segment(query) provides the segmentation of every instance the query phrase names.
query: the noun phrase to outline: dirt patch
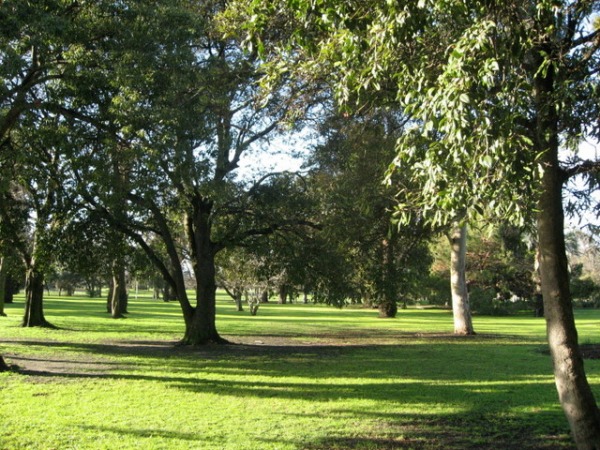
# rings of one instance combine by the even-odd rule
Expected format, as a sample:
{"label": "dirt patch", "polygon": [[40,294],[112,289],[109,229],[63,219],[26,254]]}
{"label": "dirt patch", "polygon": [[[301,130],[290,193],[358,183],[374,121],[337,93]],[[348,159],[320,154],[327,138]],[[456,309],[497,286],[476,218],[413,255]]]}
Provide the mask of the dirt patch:
{"label": "dirt patch", "polygon": [[[349,341],[341,345],[337,339],[325,339],[322,343],[302,342],[296,339],[277,336],[261,336],[259,337],[241,337],[227,344],[209,344],[197,347],[189,346],[179,346],[176,341],[106,341],[102,343],[86,343],[57,341],[7,340],[2,343],[12,344],[13,352],[5,352],[5,356],[11,370],[34,377],[35,381],[49,381],[52,377],[65,378],[97,378],[109,376],[115,371],[134,370],[139,357],[162,360],[175,357],[209,360],[234,359],[252,357],[275,358],[300,354],[321,358],[328,358],[339,354],[344,347],[368,347],[363,344],[358,345]],[[36,350],[25,355],[20,354],[17,349],[21,346]],[[54,356],[53,347],[60,351]]]}

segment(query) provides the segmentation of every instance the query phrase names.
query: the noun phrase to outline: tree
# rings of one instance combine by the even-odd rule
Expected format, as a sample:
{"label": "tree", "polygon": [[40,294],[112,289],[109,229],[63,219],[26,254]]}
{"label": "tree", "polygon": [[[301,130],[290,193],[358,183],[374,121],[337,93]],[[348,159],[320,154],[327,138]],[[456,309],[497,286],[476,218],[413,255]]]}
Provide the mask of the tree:
{"label": "tree", "polygon": [[[535,292],[535,285],[533,276],[534,266],[534,255],[527,240],[529,236],[528,231],[507,225],[488,224],[477,222],[469,230],[469,243],[466,253],[466,272],[468,276],[467,283],[471,308],[477,314],[509,314],[514,307],[522,307],[524,303],[533,299]],[[431,246],[434,257],[432,272],[437,278],[447,278],[450,271],[447,255],[447,240],[443,239]]]}
{"label": "tree", "polygon": [[[26,305],[23,324],[27,326],[49,326],[43,315],[43,292],[44,274],[51,262],[51,243],[55,243],[67,203],[63,194],[69,184],[59,177],[65,168],[64,151],[69,144],[65,139],[65,118],[77,115],[74,110],[81,102],[74,102],[56,93],[82,68],[73,61],[90,37],[102,40],[104,33],[100,30],[91,31],[85,9],[91,6],[50,0],[42,2],[9,1],[0,2],[0,51],[2,56],[0,62],[0,149],[2,153],[2,169],[6,182],[1,185],[5,205],[10,204],[15,207],[2,210],[4,226],[11,241],[11,245],[20,256],[26,267]],[[26,228],[29,222],[22,217],[29,215],[33,226]],[[16,214],[17,210],[25,214]]]}
{"label": "tree", "polygon": [[[392,110],[374,109],[354,116],[334,114],[320,126],[322,144],[316,146],[311,162],[310,181],[320,202],[323,232],[320,238],[327,251],[322,253],[337,259],[333,273],[325,268],[331,262],[320,255],[315,262],[318,268],[315,277],[330,287],[324,291],[331,297],[325,300],[334,304],[338,301],[345,302],[351,299],[378,306],[382,317],[395,317],[398,304],[403,305],[415,295],[419,281],[427,274],[429,258],[426,243],[431,231],[416,220],[401,228],[392,224],[392,212],[395,202],[393,189],[383,183],[385,169],[393,158],[395,141],[403,129],[402,117]],[[393,183],[403,184],[406,180],[399,174]],[[334,296],[335,288],[341,288],[340,292]],[[316,298],[320,299],[322,293],[316,292]]]}
{"label": "tree", "polygon": [[[113,227],[142,248],[172,288],[181,306],[186,327],[182,343],[196,345],[212,342],[224,342],[216,329],[216,254],[251,237],[307,224],[300,210],[285,218],[260,209],[261,187],[276,178],[273,174],[252,182],[236,181],[234,175],[243,155],[275,131],[287,110],[294,105],[294,86],[275,92],[260,103],[255,56],[243,53],[235,40],[223,39],[213,25],[213,16],[223,7],[221,2],[164,2],[102,5],[112,14],[97,14],[98,20],[117,21],[106,25],[114,34],[107,40],[90,42],[86,48],[91,71],[80,76],[94,78],[94,91],[83,98],[88,102],[72,119],[71,128],[79,144],[72,146],[73,176],[78,182],[80,196]],[[187,296],[185,275],[186,267],[191,267],[195,284],[195,303]],[[84,85],[79,80],[70,91],[74,101],[82,101]],[[165,254],[156,251],[151,244],[158,239],[164,246]]]}
{"label": "tree", "polygon": [[450,276],[451,284],[451,291],[455,334],[464,335],[471,335],[475,334],[472,322],[466,276],[466,269],[467,229],[466,225],[458,225],[453,227],[448,236],[451,248]]}
{"label": "tree", "polygon": [[503,2],[435,0],[414,2],[259,1],[242,2],[250,7],[247,25],[258,48],[262,47],[257,31],[285,16],[293,18],[294,29],[291,33],[291,51],[280,51],[277,63],[289,71],[291,62],[301,62],[295,72],[332,70],[339,99],[347,103],[393,83],[397,100],[401,101],[415,128],[400,139],[395,170],[410,168],[414,181],[421,185],[399,209],[399,215],[407,221],[412,209],[404,206],[417,204],[425,217],[434,224],[448,223],[463,209],[472,214],[487,213],[524,224],[535,208],[541,280],[548,336],[559,398],[579,449],[600,448],[600,414],[584,372],[573,315],[564,242],[562,191],[565,180],[577,174],[596,174],[599,164],[594,161],[574,161],[562,165],[558,155],[561,142],[575,150],[582,135],[597,135],[598,101],[597,64],[600,32],[587,26],[599,8],[596,0]]}
{"label": "tree", "polygon": [[10,370],[9,366],[7,365],[2,356],[1,354],[0,356],[0,372],[4,372]]}
{"label": "tree", "polygon": [[44,318],[43,305],[44,281],[45,274],[49,271],[53,256],[53,248],[57,241],[71,206],[65,194],[63,179],[63,161],[60,147],[57,143],[62,131],[55,118],[41,112],[26,117],[21,128],[12,131],[10,140],[6,145],[14,154],[23,156],[14,161],[10,187],[5,193],[5,207],[1,212],[3,222],[7,224],[5,235],[21,258],[26,269],[25,286],[26,300],[22,325],[27,327],[40,326],[53,326]]}

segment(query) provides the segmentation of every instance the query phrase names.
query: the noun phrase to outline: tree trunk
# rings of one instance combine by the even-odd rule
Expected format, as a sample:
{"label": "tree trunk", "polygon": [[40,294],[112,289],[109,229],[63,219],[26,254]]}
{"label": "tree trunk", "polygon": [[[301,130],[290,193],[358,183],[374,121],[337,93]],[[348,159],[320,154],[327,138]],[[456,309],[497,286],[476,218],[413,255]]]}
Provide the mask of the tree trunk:
{"label": "tree trunk", "polygon": [[19,291],[18,290],[18,285],[10,274],[8,274],[6,280],[5,284],[6,288],[5,295],[5,304],[12,304],[14,301],[14,294]]}
{"label": "tree trunk", "polygon": [[164,302],[169,302],[177,299],[177,295],[175,291],[172,287],[168,282],[164,282],[164,286],[162,292],[162,297]]}
{"label": "tree trunk", "polygon": [[270,290],[266,289],[262,291],[260,301],[262,303],[269,303],[269,291]]}
{"label": "tree trunk", "polygon": [[471,312],[466,281],[466,255],[467,229],[466,225],[459,226],[455,225],[451,231],[449,237],[451,248],[450,276],[452,303],[454,326],[454,333],[458,335],[474,335],[475,333],[472,322]]}
{"label": "tree trunk", "polygon": [[10,369],[9,367],[4,360],[1,354],[0,357],[0,372],[4,372],[9,370]]}
{"label": "tree trunk", "polygon": [[[209,343],[227,343],[225,339],[221,338],[216,327],[216,269],[215,262],[216,248],[211,239],[211,217],[212,203],[204,201],[200,198],[195,198],[193,203],[194,207],[193,215],[186,217],[188,239],[191,245],[191,255],[192,265],[196,279],[196,307],[192,308],[186,305],[183,311],[186,328],[184,337],[181,343],[188,345],[201,345]],[[186,289],[183,285],[179,289]]]}
{"label": "tree trunk", "polygon": [[380,304],[379,303],[378,309],[380,318],[395,318],[397,314],[398,310],[397,304],[394,302],[384,302]]}
{"label": "tree trunk", "polygon": [[196,272],[196,307],[192,309],[191,314],[184,314],[186,328],[184,337],[181,343],[188,345],[202,345],[210,343],[223,343],[227,342],[218,334],[216,326],[216,283],[215,274],[214,255],[210,254],[204,254],[199,259],[197,263],[200,268],[200,273]]}
{"label": "tree trunk", "polygon": [[243,292],[240,290],[234,289],[234,299],[236,306],[236,311],[238,312],[242,312],[244,311],[243,306]]}
{"label": "tree trunk", "polygon": [[110,294],[110,312],[112,318],[125,318],[124,313],[126,312],[128,295],[127,291],[125,271],[124,266],[118,261],[113,262],[113,270]]}
{"label": "tree trunk", "polygon": [[0,316],[5,317],[6,313],[4,311],[6,292],[8,286],[7,282],[6,269],[6,261],[4,257],[0,257]]}
{"label": "tree trunk", "polygon": [[22,325],[24,327],[34,327],[38,326],[43,327],[53,327],[50,323],[45,320],[43,309],[44,282],[44,275],[33,268],[28,268],[26,275],[26,282],[25,293],[26,297],[25,306],[25,310]]}
{"label": "tree trunk", "polygon": [[565,247],[564,230],[564,214],[562,200],[563,176],[558,160],[559,141],[557,109],[554,104],[554,77],[553,66],[549,65],[547,71],[540,71],[535,79],[535,97],[537,110],[536,127],[536,154],[542,154],[540,164],[543,170],[542,182],[539,200],[537,222],[540,274],[548,341],[553,363],[556,387],[561,405],[569,423],[577,447],[581,450],[600,450],[600,413],[585,373],[583,359],[579,346],[570,290],[568,264]]}
{"label": "tree trunk", "polygon": [[281,304],[285,304],[287,303],[288,289],[287,285],[283,284],[280,284],[278,290],[279,295],[279,299],[278,303]]}
{"label": "tree trunk", "polygon": [[540,211],[538,219],[538,232],[540,251],[540,270],[548,341],[553,362],[555,380],[560,402],[568,420],[576,443],[579,449],[600,449],[600,413],[585,374],[583,359],[579,348],[570,292],[568,267],[564,241],[561,183],[557,178],[556,170],[552,167],[545,167],[544,188],[540,202]]}

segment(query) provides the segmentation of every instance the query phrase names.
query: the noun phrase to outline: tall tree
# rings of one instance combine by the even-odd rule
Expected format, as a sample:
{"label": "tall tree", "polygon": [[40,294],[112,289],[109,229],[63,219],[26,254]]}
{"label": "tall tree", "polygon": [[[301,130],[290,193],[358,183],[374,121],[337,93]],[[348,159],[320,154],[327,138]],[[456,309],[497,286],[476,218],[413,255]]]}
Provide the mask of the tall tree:
{"label": "tall tree", "polygon": [[[256,57],[242,52],[237,41],[224,39],[213,25],[213,16],[224,7],[221,1],[181,2],[124,2],[102,5],[110,14],[98,14],[99,20],[117,21],[106,25],[115,33],[110,39],[90,42],[86,50],[96,57],[84,77],[93,77],[95,90],[83,99],[91,102],[77,116],[73,115],[80,143],[72,157],[74,176],[80,184],[80,195],[114,227],[143,248],[174,291],[182,309],[186,328],[182,343],[195,345],[211,342],[223,342],[216,328],[216,255],[223,249],[251,236],[266,234],[304,220],[300,211],[282,221],[280,216],[258,211],[259,186],[273,178],[263,177],[253,184],[236,181],[234,175],[243,155],[276,130],[290,103],[294,89],[281,90],[263,99],[258,98]],[[186,288],[185,270],[190,265],[195,285],[195,302],[189,298]],[[82,82],[78,81],[71,93],[76,101],[82,98]],[[158,238],[164,245],[165,253],[159,253],[151,245]],[[122,171],[124,184],[110,181]],[[84,112],[94,115],[94,121],[84,116]]]}
{"label": "tall tree", "polygon": [[[598,61],[600,46],[599,31],[590,26],[600,4],[592,0],[536,0],[504,2],[437,0],[385,2],[377,0],[362,2],[276,0],[268,2],[253,0],[241,2],[250,8],[246,23],[258,48],[264,48],[256,32],[284,17],[293,17],[292,45],[280,51],[279,67],[291,68],[289,63],[299,60],[302,74],[331,69],[340,100],[350,102],[374,90],[386,89],[391,82],[415,129],[400,139],[395,168],[409,168],[421,187],[407,203],[416,204],[431,223],[445,223],[453,219],[458,211],[487,212],[521,223],[536,209],[541,281],[548,335],[559,398],[579,449],[597,449],[600,445],[600,414],[586,377],[578,344],[570,294],[568,268],[564,248],[562,190],[566,180],[577,173],[596,173],[599,165],[597,161],[573,161],[562,165],[558,155],[561,143],[576,150],[582,135],[598,136]],[[406,220],[410,210],[401,205],[399,214]]]}
{"label": "tall tree", "polygon": [[[320,126],[322,144],[316,146],[312,160],[313,166],[310,172],[310,180],[321,203],[323,232],[321,238],[331,257],[335,251],[344,262],[336,264],[334,273],[330,273],[325,267],[318,271],[317,277],[333,276],[327,283],[331,287],[323,292],[332,297],[324,300],[334,303],[347,297],[380,307],[381,315],[385,317],[395,316],[398,304],[403,305],[415,291],[420,275],[426,275],[429,258],[426,243],[430,230],[416,220],[405,226],[399,227],[392,224],[395,188],[383,184],[384,172],[394,156],[395,141],[402,132],[403,126],[402,116],[391,110],[375,109],[353,116],[335,114]],[[336,296],[332,288],[341,284],[347,285]],[[394,182],[400,184],[406,182],[399,173]],[[323,266],[331,262],[321,258]],[[322,293],[317,292],[316,298],[320,299]]]}

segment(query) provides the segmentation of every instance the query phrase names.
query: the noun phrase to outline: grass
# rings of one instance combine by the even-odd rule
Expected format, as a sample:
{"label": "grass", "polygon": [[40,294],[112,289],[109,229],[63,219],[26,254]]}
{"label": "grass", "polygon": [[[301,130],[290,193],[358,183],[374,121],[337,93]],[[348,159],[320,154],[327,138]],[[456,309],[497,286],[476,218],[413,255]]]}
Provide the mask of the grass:
{"label": "grass", "polygon": [[[18,326],[22,311],[22,300],[5,308],[10,317],[0,319],[0,354],[21,370],[0,375],[0,449],[463,449],[573,449],[567,425],[556,398],[549,357],[545,351],[544,322],[526,315],[506,318],[475,317],[476,337],[452,337],[452,319],[449,311],[406,309],[395,320],[378,320],[376,311],[356,308],[339,310],[317,305],[262,305],[256,317],[235,311],[234,305],[222,296],[218,302],[218,327],[223,336],[239,345],[183,348],[172,345],[184,333],[178,304],[157,302],[143,296],[131,300],[128,319],[114,320],[107,318],[102,300],[47,296],[46,316],[59,330],[23,329]],[[576,312],[581,342],[600,343],[600,311],[584,310]],[[586,369],[596,395],[600,399],[600,360],[587,360]]]}

